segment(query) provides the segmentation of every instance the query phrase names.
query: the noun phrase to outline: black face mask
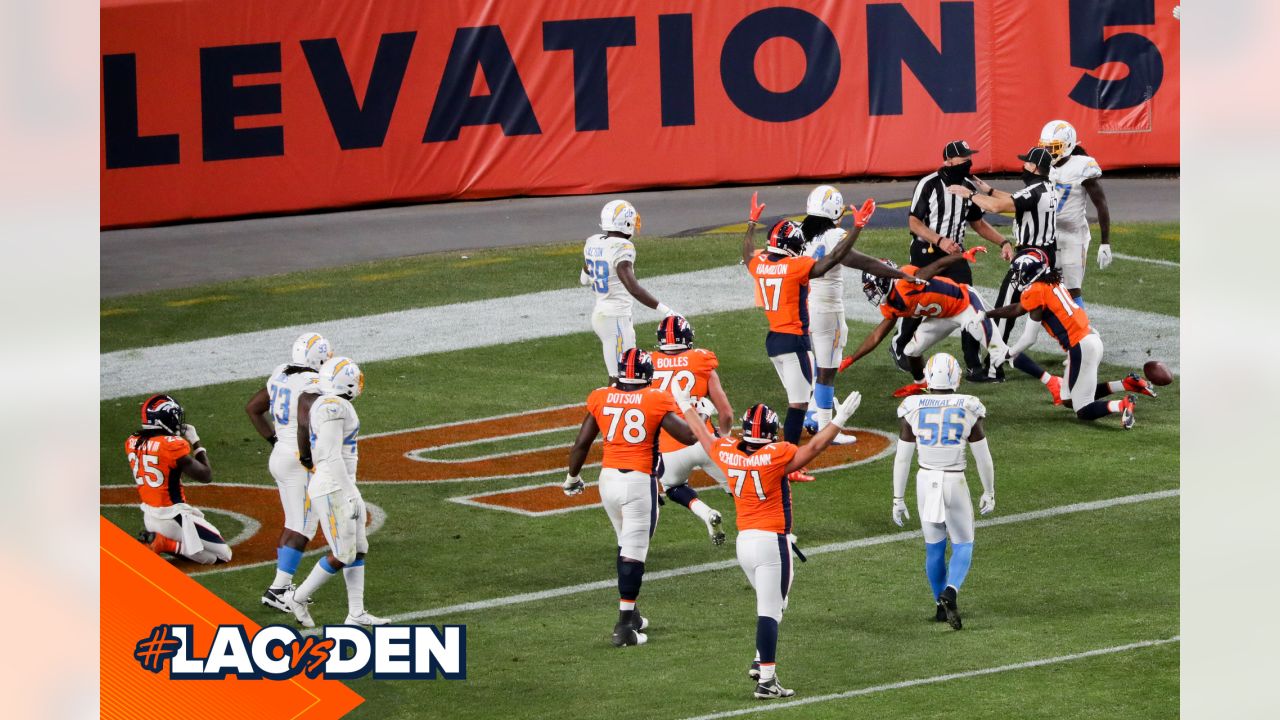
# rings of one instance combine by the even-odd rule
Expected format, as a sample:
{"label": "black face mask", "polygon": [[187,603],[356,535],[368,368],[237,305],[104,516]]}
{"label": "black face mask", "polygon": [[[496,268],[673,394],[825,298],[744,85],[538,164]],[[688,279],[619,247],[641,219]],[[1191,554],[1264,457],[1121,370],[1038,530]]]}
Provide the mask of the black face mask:
{"label": "black face mask", "polygon": [[948,183],[957,184],[961,182],[971,174],[972,164],[972,160],[967,160],[962,163],[956,165],[944,166],[940,169],[940,174]]}
{"label": "black face mask", "polygon": [[1022,173],[1022,179],[1025,185],[1030,186],[1044,181],[1045,177],[1029,171],[1024,170]]}

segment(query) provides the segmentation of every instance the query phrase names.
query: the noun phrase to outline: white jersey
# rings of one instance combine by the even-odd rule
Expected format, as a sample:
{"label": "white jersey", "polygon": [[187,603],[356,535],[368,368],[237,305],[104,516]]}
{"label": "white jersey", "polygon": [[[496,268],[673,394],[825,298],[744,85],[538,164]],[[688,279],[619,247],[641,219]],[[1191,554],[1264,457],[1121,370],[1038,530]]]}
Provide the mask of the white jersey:
{"label": "white jersey", "polygon": [[1049,179],[1053,183],[1056,202],[1056,225],[1059,230],[1069,235],[1088,234],[1088,222],[1086,212],[1086,192],[1082,186],[1085,181],[1101,177],[1102,171],[1094,158],[1086,155],[1071,155],[1060,165],[1050,166]]}
{"label": "white jersey", "polygon": [[590,286],[596,298],[595,312],[607,316],[630,316],[634,300],[622,283],[617,273],[617,265],[624,261],[635,262],[636,254],[634,245],[629,239],[596,234],[586,240],[583,251],[585,265],[592,281]]}
{"label": "white jersey", "polygon": [[314,401],[310,412],[312,455],[315,470],[308,487],[308,494],[314,498],[340,490],[354,490],[358,460],[357,438],[360,426],[358,416],[352,404],[346,399],[333,394],[326,394]]}
{"label": "white jersey", "polygon": [[269,394],[271,414],[277,437],[277,444],[284,443],[288,447],[295,447],[297,439],[297,422],[299,402],[302,395],[309,392],[319,393],[319,374],[315,371],[307,370],[290,374],[284,372],[290,365],[281,363],[266,380],[266,388]]}
{"label": "white jersey", "polygon": [[898,409],[898,417],[906,419],[916,438],[920,468],[929,470],[962,471],[966,468],[965,451],[971,429],[979,419],[985,417],[986,410],[980,400],[974,396],[961,394],[912,395],[903,400]]}
{"label": "white jersey", "polygon": [[[825,312],[840,312],[844,310],[844,266],[839,264],[830,269],[825,275],[810,279],[808,300],[810,313]],[[807,243],[803,255],[819,260],[831,253],[847,234],[845,230],[838,228],[833,228],[824,232]]]}

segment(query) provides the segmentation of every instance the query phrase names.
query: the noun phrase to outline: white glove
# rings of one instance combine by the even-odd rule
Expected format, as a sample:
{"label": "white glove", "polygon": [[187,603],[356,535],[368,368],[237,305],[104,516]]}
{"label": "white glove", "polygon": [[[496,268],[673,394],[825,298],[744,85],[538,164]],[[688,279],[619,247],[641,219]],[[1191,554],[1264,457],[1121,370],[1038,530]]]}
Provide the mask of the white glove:
{"label": "white glove", "polygon": [[832,419],[833,423],[842,428],[844,428],[846,424],[851,417],[857,410],[861,401],[861,394],[857,391],[852,391],[840,404],[836,410]]}
{"label": "white glove", "polygon": [[1180,20],[1181,12],[1181,6],[1177,4],[1174,8],[1172,12],[1174,18]]}
{"label": "white glove", "polygon": [[974,318],[971,322],[971,324],[976,325],[981,325],[987,318],[987,314],[985,310],[977,310]]}
{"label": "white glove", "polygon": [[655,309],[660,312],[667,316],[677,315],[678,313],[668,306],[661,302],[659,302]]}
{"label": "white glove", "polygon": [[709,418],[717,415],[717,411],[713,403],[706,397],[702,397],[695,403],[699,415],[705,418]]}
{"label": "white glove", "polygon": [[678,383],[673,383],[671,387],[671,393],[674,398],[677,405],[682,413],[693,407],[693,403],[689,394],[685,389],[678,387]]}
{"label": "white glove", "polygon": [[195,427],[190,424],[184,424],[182,427],[182,435],[185,440],[194,447],[198,443],[200,439]]}
{"label": "white glove", "polygon": [[994,492],[983,493],[980,498],[980,514],[984,515],[988,514],[994,510],[996,505]]}
{"label": "white glove", "polygon": [[592,281],[591,275],[590,277],[584,269],[580,271],[579,283],[584,286],[589,285]]}
{"label": "white glove", "polygon": [[1097,253],[1097,261],[1100,270],[1105,270],[1112,262],[1112,252],[1110,243],[1101,243]]}
{"label": "white glove", "polygon": [[892,518],[894,523],[900,527],[904,527],[904,520],[910,519],[909,511],[903,498],[893,498],[892,505]]}
{"label": "white glove", "polygon": [[563,493],[567,496],[577,495],[583,492],[585,484],[581,477],[570,474],[566,476],[566,480],[562,484]]}
{"label": "white glove", "polygon": [[1009,353],[1010,349],[1008,345],[1001,343],[997,344],[993,343],[989,348],[989,359],[991,368],[998,368],[1004,364],[1009,358]]}

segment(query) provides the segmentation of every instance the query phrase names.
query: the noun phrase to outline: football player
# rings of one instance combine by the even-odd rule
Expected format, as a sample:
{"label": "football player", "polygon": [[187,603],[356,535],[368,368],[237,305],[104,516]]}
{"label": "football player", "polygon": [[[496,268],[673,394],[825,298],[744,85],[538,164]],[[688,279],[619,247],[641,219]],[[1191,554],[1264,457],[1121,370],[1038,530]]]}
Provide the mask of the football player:
{"label": "football player", "polygon": [[366,531],[367,509],[357,485],[359,419],[351,401],[363,392],[365,376],[355,362],[346,357],[332,357],[319,370],[322,394],[311,403],[309,425],[314,469],[307,488],[312,511],[316,513],[330,552],[320,559],[300,586],[286,589],[280,597],[304,628],[315,627],[308,605],[311,598],[318,589],[341,570],[347,590],[348,612],[343,624],[367,627],[388,624],[388,620],[369,613],[364,606],[365,560],[369,547]]}
{"label": "football player", "polygon": [[125,450],[141,499],[144,529],[137,538],[155,552],[181,556],[200,564],[231,561],[232,551],[215,526],[206,520],[202,512],[186,502],[182,481],[183,475],[205,484],[212,482],[213,475],[207,451],[201,444],[195,426],[185,423],[185,413],[180,404],[169,395],[159,394],[149,397],[141,406],[141,428],[125,440]]}
{"label": "football player", "polygon": [[293,344],[290,362],[278,366],[267,379],[265,386],[257,391],[244,407],[257,432],[272,445],[268,468],[278,487],[284,512],[284,525],[278,542],[276,576],[262,596],[261,603],[285,612],[290,612],[280,597],[290,586],[307,544],[316,532],[318,516],[310,512],[307,500],[308,468],[301,463],[298,442],[299,431],[309,434],[307,418],[298,406],[303,395],[320,393],[319,367],[333,355],[327,339],[317,333],[303,333]]}
{"label": "football player", "polygon": [[754,231],[765,205],[759,204],[757,194],[752,195],[752,205],[741,250],[742,260],[753,277],[757,302],[765,311],[770,328],[765,341],[766,350],[786,391],[788,407],[782,433],[787,442],[798,443],[802,431],[813,382],[810,353],[808,287],[811,279],[820,277],[843,261],[875,210],[875,201],[870,199],[853,212],[854,229],[821,259],[802,255],[806,241],[799,225],[788,220],[778,221],[769,232],[768,247],[760,251],[754,246]]}
{"label": "football player", "polygon": [[629,202],[620,199],[609,201],[601,211],[600,226],[603,233],[589,236],[583,248],[584,263],[579,278],[580,285],[590,285],[595,295],[595,305],[592,316],[592,327],[602,343],[604,361],[610,384],[614,384],[621,354],[626,350],[636,347],[635,334],[632,322],[632,307],[635,300],[666,315],[676,314],[671,308],[660,302],[640,285],[634,273],[636,251],[632,239],[641,229],[641,216]]}
{"label": "football player", "polygon": [[[983,425],[986,409],[977,397],[955,393],[960,383],[960,365],[950,354],[938,353],[929,359],[924,371],[929,394],[906,397],[899,406],[900,430],[893,472],[892,519],[900,528],[910,516],[904,499],[913,457],[919,445],[919,471],[916,476],[917,507],[925,541],[925,569],[935,604],[935,620],[948,622],[955,631],[962,628],[956,598],[971,566],[974,537],[974,517],[971,497],[965,475],[965,448],[967,443],[973,454],[983,489],[979,509],[984,516],[995,509],[995,472]],[[950,561],[946,560],[946,545],[949,538],[952,546]]]}
{"label": "football player", "polygon": [[791,697],[795,692],[780,685],[776,673],[776,654],[779,628],[793,579],[791,556],[793,546],[790,477],[822,453],[846,425],[860,404],[861,394],[853,391],[835,411],[832,421],[804,446],[778,441],[778,416],[765,404],[755,404],[742,417],[742,438],[716,438],[701,424],[688,396],[677,389],[676,402],[704,450],[728,477],[737,510],[736,556],[757,596],[756,653],[747,673],[755,682],[754,697],[764,699]]}
{"label": "football player", "polygon": [[1059,270],[1053,268],[1047,255],[1036,248],[1014,260],[1015,285],[1021,293],[1020,302],[980,313],[987,318],[1015,318],[1028,313],[1033,322],[1014,345],[992,349],[991,361],[994,367],[1010,357],[1015,358],[1033,344],[1041,326],[1053,336],[1069,357],[1067,387],[1063,405],[1073,409],[1079,419],[1089,421],[1120,412],[1122,427],[1131,429],[1135,421],[1135,398],[1131,393],[1116,401],[1099,400],[1113,393],[1126,392],[1157,397],[1151,382],[1135,373],[1116,381],[1097,383],[1097,376],[1103,353],[1101,336],[1090,326],[1087,312],[1075,302],[1064,283]]}
{"label": "football player", "polygon": [[[713,351],[694,347],[694,330],[684,317],[673,315],[662,319],[657,328],[658,348],[651,354],[654,367],[653,377],[660,390],[672,392],[677,388],[694,397],[710,430],[710,413],[704,410],[709,403],[719,418],[719,436],[727,435],[732,427],[732,409],[716,371],[718,359]],[[724,487],[725,478],[700,445],[682,443],[666,432],[661,432],[659,442],[660,460],[658,474],[667,498],[687,508],[705,523],[713,545],[722,545],[725,539],[720,513],[705,503],[688,483],[692,470],[700,467]]]}
{"label": "football player", "polygon": [[986,347],[1004,346],[1003,340],[994,331],[991,322],[979,316],[978,312],[986,307],[979,294],[969,287],[937,274],[956,262],[973,261],[978,252],[985,252],[985,248],[978,246],[958,254],[948,255],[921,269],[909,265],[902,268],[923,284],[877,277],[865,272],[863,276],[863,290],[869,302],[879,307],[884,319],[877,325],[853,354],[842,361],[840,368],[841,372],[873,350],[892,332],[899,318],[924,318],[904,350],[914,381],[895,391],[894,397],[904,397],[926,391],[923,353],[960,327]]}
{"label": "football player", "polygon": [[1100,180],[1102,172],[1098,163],[1077,142],[1077,132],[1071,124],[1063,120],[1053,120],[1046,124],[1040,134],[1039,145],[1047,149],[1054,159],[1048,175],[1057,195],[1056,224],[1058,243],[1058,261],[1065,285],[1080,307],[1084,307],[1081,292],[1091,237],[1084,197],[1087,193],[1097,211],[1101,237],[1097,255],[1099,270],[1105,270],[1112,262],[1109,205]]}
{"label": "football player", "polygon": [[[806,414],[805,428],[814,434],[829,422],[833,412],[835,396],[834,381],[848,336],[844,303],[844,266],[891,278],[909,279],[908,275],[852,248],[837,265],[823,275],[810,279],[808,298],[809,330],[816,374],[813,391]],[[831,185],[820,185],[811,191],[806,202],[806,216],[800,224],[801,233],[806,240],[804,255],[819,260],[832,253],[848,233],[838,225],[845,211],[842,194]],[[833,444],[842,445],[856,442],[856,435],[839,434]]]}
{"label": "football player", "polygon": [[587,413],[569,455],[568,475],[562,486],[566,496],[580,494],[586,486],[580,475],[591,445],[599,434],[604,434],[602,467],[599,476],[599,487],[602,503],[615,530],[618,547],[616,562],[620,600],[618,618],[612,633],[613,645],[619,647],[645,644],[648,623],[635,606],[641,588],[649,544],[658,519],[658,482],[656,465],[659,431],[664,431],[681,443],[691,444],[697,441],[680,414],[672,395],[651,385],[655,372],[649,352],[633,348],[622,353],[617,372],[617,387],[596,388],[587,398]]}

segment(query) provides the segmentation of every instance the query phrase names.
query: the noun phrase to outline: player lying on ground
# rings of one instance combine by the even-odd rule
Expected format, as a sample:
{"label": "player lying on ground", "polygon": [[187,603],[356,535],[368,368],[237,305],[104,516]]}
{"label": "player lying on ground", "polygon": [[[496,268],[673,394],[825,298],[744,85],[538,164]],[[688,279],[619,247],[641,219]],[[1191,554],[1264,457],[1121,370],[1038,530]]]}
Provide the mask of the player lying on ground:
{"label": "player lying on ground", "polygon": [[184,410],[171,396],[159,394],[146,399],[141,408],[141,428],[125,440],[125,450],[140,496],[145,530],[139,533],[138,539],[156,552],[182,556],[194,562],[205,564],[231,561],[232,551],[215,526],[208,522],[201,511],[186,503],[182,480],[184,475],[202,483],[211,483],[213,476],[206,449],[201,445],[195,427],[186,423]]}
{"label": "player lying on ground", "polygon": [[924,318],[903,351],[912,373],[913,382],[895,391],[894,397],[903,397],[925,391],[923,353],[960,327],[988,348],[1003,347],[1003,342],[994,332],[993,325],[978,314],[986,307],[979,294],[969,286],[937,275],[952,264],[965,261],[973,262],[977,252],[986,252],[980,245],[959,255],[949,255],[920,270],[908,264],[903,270],[914,275],[914,280],[923,282],[893,281],[863,273],[863,289],[868,301],[879,308],[884,318],[872,331],[854,353],[842,361],[839,369],[843,371],[876,348],[891,332],[900,318]]}
{"label": "player lying on ground", "polygon": [[[913,456],[919,444],[919,471],[916,477],[917,508],[925,540],[925,569],[936,606],[935,621],[947,621],[956,631],[962,628],[956,597],[969,570],[973,555],[974,527],[973,507],[965,474],[966,464],[964,451],[967,443],[973,452],[983,490],[979,504],[983,515],[995,509],[995,481],[994,468],[983,425],[986,409],[977,397],[954,393],[960,382],[960,365],[950,354],[940,353],[931,357],[924,368],[929,394],[908,397],[899,405],[900,431],[893,473],[892,519],[900,528],[910,516],[905,503],[905,494]],[[948,537],[953,545],[950,561],[945,558]]]}
{"label": "player lying on ground", "polygon": [[261,597],[261,603],[289,613],[282,599],[283,593],[292,586],[292,578],[298,567],[307,544],[317,531],[318,514],[309,511],[307,499],[308,467],[303,465],[299,448],[299,434],[309,439],[308,413],[301,408],[302,397],[320,393],[319,367],[333,355],[329,341],[317,333],[304,333],[293,344],[290,362],[277,367],[267,379],[265,386],[257,391],[246,404],[245,410],[258,433],[272,445],[268,468],[278,487],[284,514],[284,524],[278,542],[275,578]]}
{"label": "player lying on ground", "polygon": [[779,629],[794,575],[791,555],[795,538],[792,532],[792,503],[789,477],[819,456],[843,429],[860,404],[861,396],[855,390],[842,402],[828,425],[803,446],[778,441],[778,416],[765,404],[755,404],[742,417],[742,439],[714,437],[702,424],[689,397],[677,390],[676,400],[699,443],[727,477],[736,504],[738,533],[735,541],[739,563],[755,591],[757,601],[756,654],[747,674],[756,682],[754,697],[762,699],[789,697],[795,692],[781,686],[776,676],[776,655]]}
{"label": "player lying on ground", "polygon": [[642,632],[649,624],[635,606],[641,588],[649,545],[658,520],[658,483],[655,465],[660,428],[681,443],[692,444],[697,440],[679,413],[673,395],[650,385],[655,373],[649,352],[633,348],[624,352],[619,363],[616,387],[597,388],[587,398],[587,414],[569,454],[568,474],[562,486],[566,495],[576,495],[584,490],[585,484],[580,475],[591,445],[603,429],[604,436],[602,466],[599,477],[599,489],[602,503],[615,530],[618,548],[616,562],[620,600],[618,618],[612,633],[612,643],[618,647],[644,644],[648,637]]}
{"label": "player lying on ground", "polygon": [[1021,293],[1020,302],[982,313],[985,318],[1015,318],[1028,313],[1033,322],[1027,323],[1023,334],[1014,345],[992,350],[992,365],[999,365],[1009,357],[1015,358],[1033,344],[1041,326],[1050,333],[1068,355],[1067,392],[1063,404],[1073,409],[1079,419],[1090,421],[1119,412],[1124,429],[1132,428],[1135,421],[1135,397],[1129,394],[1119,401],[1098,400],[1113,393],[1128,392],[1157,397],[1151,383],[1133,372],[1121,380],[1097,383],[1098,369],[1103,357],[1103,342],[1096,330],[1090,326],[1087,312],[1075,303],[1062,281],[1059,271],[1052,268],[1047,255],[1036,249],[1014,260],[1015,283]]}
{"label": "player lying on ground", "polygon": [[330,553],[319,560],[299,587],[285,591],[282,600],[303,627],[315,627],[308,605],[315,592],[341,569],[347,592],[348,612],[343,624],[367,627],[386,624],[390,621],[369,613],[364,607],[365,561],[369,548],[366,530],[368,516],[365,503],[357,487],[359,418],[351,402],[363,392],[364,376],[359,367],[347,357],[333,357],[320,368],[322,394],[310,407],[310,424],[315,472],[309,477],[308,492],[312,511],[317,513]]}

